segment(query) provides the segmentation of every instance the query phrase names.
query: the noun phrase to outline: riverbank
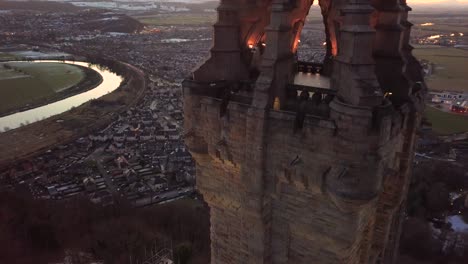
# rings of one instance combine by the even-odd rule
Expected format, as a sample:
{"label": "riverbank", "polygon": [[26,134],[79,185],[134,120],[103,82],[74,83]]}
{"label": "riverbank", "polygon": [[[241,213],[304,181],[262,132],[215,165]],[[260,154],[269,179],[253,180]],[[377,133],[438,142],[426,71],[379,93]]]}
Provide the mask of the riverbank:
{"label": "riverbank", "polygon": [[7,116],[16,113],[25,111],[45,105],[73,96],[77,94],[85,92],[94,89],[102,83],[103,79],[101,75],[92,69],[77,65],[71,64],[75,67],[79,68],[84,73],[85,77],[78,83],[69,88],[65,89],[54,94],[34,101],[25,105],[20,106],[12,108],[8,108],[3,111],[0,111],[0,117]]}
{"label": "riverbank", "polygon": [[145,75],[142,71],[131,65],[122,62],[99,60],[100,64],[108,67],[124,78],[120,88],[115,91],[100,98],[91,101],[62,114],[56,115],[44,120],[0,134],[0,168],[19,160],[26,159],[35,155],[40,152],[46,151],[59,145],[68,143],[76,139],[87,135],[93,131],[108,125],[113,119],[119,113],[136,104],[141,98],[146,87],[146,82]]}

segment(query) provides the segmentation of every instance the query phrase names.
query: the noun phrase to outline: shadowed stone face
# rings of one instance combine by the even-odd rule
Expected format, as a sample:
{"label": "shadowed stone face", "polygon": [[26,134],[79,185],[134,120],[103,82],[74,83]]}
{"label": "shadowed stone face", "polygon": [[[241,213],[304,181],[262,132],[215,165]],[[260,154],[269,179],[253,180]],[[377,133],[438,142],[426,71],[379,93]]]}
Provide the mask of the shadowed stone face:
{"label": "shadowed stone face", "polygon": [[[407,20],[409,8],[404,1],[371,0],[319,0],[327,37],[327,55],[323,65],[297,61],[296,52],[298,40],[312,0],[276,0],[272,1],[222,0],[218,9],[218,20],[214,26],[214,41],[210,58],[183,83],[186,141],[197,163],[197,186],[211,210],[211,237],[212,263],[279,263],[334,263],[393,263],[398,245],[401,219],[408,187],[417,129],[420,123],[425,87],[417,60],[412,56],[409,41],[411,25]],[[329,80],[329,88],[293,84],[296,74],[301,69],[319,72]]]}

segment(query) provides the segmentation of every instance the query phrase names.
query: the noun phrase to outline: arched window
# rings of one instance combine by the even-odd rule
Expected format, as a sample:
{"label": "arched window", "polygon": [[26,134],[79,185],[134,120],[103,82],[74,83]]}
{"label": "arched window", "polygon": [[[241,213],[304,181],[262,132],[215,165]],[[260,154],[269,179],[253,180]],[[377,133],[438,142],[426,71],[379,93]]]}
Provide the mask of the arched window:
{"label": "arched window", "polygon": [[297,56],[299,61],[304,61],[318,63],[323,63],[326,55],[326,36],[324,23],[320,8],[317,4],[312,5],[312,6],[304,24],[299,40],[297,51]]}

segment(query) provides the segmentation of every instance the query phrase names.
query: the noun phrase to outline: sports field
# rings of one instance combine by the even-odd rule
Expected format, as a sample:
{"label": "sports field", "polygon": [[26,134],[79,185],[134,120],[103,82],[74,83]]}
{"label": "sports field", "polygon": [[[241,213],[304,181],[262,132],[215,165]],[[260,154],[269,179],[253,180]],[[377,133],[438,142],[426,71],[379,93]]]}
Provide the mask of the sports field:
{"label": "sports field", "polygon": [[451,91],[468,91],[468,68],[466,63],[468,60],[468,51],[460,49],[443,47],[435,47],[425,48],[422,46],[418,46],[413,52],[417,58],[427,60],[435,64],[434,71],[432,75],[427,80],[430,90]]}
{"label": "sports field", "polygon": [[8,62],[6,63],[0,63],[0,114],[19,108],[25,107],[29,104],[35,104],[71,87],[77,84],[86,77],[83,70],[76,66],[62,63],[46,62],[37,63],[31,62]]}
{"label": "sports field", "polygon": [[468,116],[464,115],[458,115],[445,112],[441,111],[430,106],[426,107],[425,115],[428,121],[432,123],[432,129],[438,134],[445,135],[464,132],[468,132]]}

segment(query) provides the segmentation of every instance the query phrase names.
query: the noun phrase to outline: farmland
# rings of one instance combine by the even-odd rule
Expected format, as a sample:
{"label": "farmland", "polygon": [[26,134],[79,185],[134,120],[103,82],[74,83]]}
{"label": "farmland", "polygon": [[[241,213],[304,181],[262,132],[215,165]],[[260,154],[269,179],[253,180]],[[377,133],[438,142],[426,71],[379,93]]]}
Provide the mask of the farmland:
{"label": "farmland", "polygon": [[433,74],[427,78],[427,82],[431,90],[448,91],[468,91],[468,67],[466,67],[466,62],[468,59],[468,51],[460,49],[444,47],[436,47],[432,46],[428,47],[418,46],[413,52],[417,58],[427,60],[434,64]]}
{"label": "farmland", "polygon": [[180,25],[206,25],[213,24],[216,19],[216,13],[190,13],[186,14],[159,14],[155,15],[135,16],[134,18],[138,20],[142,23],[149,25],[157,26]]}
{"label": "farmland", "polygon": [[7,63],[0,63],[0,114],[7,112],[33,104],[45,99],[76,85],[85,78],[85,74],[83,70],[76,66],[67,64],[50,62],[44,63],[18,62],[9,62]]}

